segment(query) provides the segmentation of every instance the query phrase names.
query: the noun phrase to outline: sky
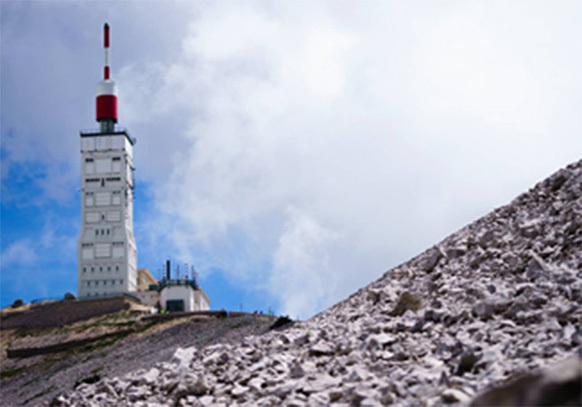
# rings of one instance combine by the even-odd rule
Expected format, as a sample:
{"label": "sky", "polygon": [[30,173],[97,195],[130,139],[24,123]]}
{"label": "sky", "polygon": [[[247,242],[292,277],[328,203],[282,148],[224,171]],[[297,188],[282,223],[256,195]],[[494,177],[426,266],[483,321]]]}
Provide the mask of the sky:
{"label": "sky", "polygon": [[511,200],[560,168],[581,158],[582,135],[582,3],[578,1],[227,1],[5,1],[0,2],[0,138],[1,181],[0,302],[5,307],[18,298],[28,301],[76,293],[77,238],[80,227],[80,130],[98,128],[94,118],[96,87],[103,71],[102,26],[107,21],[111,27],[111,71],[119,89],[119,124],[138,140],[134,149],[135,179],[134,231],[138,249],[138,265],[157,275],[166,259],[195,265],[213,309],[273,312],[305,320],[380,277],[384,272],[424,251],[458,229]]}

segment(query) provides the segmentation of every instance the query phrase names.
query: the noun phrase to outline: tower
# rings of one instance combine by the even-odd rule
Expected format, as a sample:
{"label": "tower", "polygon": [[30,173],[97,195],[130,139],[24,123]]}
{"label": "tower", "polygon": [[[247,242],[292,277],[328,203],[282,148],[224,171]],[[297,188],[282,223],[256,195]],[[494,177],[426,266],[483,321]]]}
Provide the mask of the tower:
{"label": "tower", "polygon": [[137,291],[137,253],[133,230],[133,190],[134,186],[132,154],[135,141],[125,130],[116,128],[117,118],[117,88],[115,82],[110,79],[109,54],[109,26],[105,23],[104,34],[105,61],[103,80],[97,85],[96,119],[99,123],[99,130],[81,132],[81,194],[82,211],[81,228],[78,241],[78,298],[88,298],[118,295],[124,292]]}

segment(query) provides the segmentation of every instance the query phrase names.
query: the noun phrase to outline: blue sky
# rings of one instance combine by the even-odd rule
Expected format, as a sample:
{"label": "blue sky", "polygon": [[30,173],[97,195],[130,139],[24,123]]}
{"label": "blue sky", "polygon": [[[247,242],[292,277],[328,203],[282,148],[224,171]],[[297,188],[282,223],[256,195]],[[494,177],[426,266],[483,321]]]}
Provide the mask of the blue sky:
{"label": "blue sky", "polygon": [[304,319],[329,306],[473,220],[509,201],[554,171],[580,158],[582,43],[582,5],[577,1],[457,1],[139,2],[4,1],[0,3],[1,257],[1,306],[9,305],[16,299],[59,297],[76,290],[76,241],[80,223],[79,130],[94,128],[95,91],[102,72],[101,28],[105,21],[111,25],[112,76],[119,86],[119,124],[138,140],[134,153],[137,186],[134,213],[139,267],[147,267],[155,275],[167,257],[176,262],[195,264],[215,309],[272,310]]}

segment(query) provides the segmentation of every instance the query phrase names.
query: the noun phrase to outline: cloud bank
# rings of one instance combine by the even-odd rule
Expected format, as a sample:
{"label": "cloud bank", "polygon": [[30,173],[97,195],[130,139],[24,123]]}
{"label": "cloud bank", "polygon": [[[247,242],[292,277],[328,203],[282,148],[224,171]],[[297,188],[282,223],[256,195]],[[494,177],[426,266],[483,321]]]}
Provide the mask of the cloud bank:
{"label": "cloud bank", "polygon": [[[438,2],[331,2],[263,2],[173,3],[166,9],[119,3],[111,26],[122,44],[114,48],[114,76],[120,87],[120,114],[124,125],[139,138],[135,153],[138,180],[145,182],[156,205],[136,229],[146,243],[142,253],[164,250],[177,252],[181,261],[195,261],[201,274],[217,268],[250,293],[259,293],[279,301],[278,312],[306,318],[337,301],[468,222],[504,203],[554,170],[578,158],[582,143],[580,133],[581,56],[579,19],[582,9],[577,3],[515,2]],[[74,139],[65,153],[53,147],[48,149],[53,158],[72,167],[64,172],[77,176]],[[11,159],[24,161],[28,150],[13,142],[9,150]],[[130,16],[150,29],[123,29],[122,20]],[[75,44],[64,46],[63,59],[67,56]],[[37,138],[41,146],[51,144],[45,136]],[[89,105],[93,91],[82,90]],[[119,55],[119,49],[130,49],[130,55]]]}
{"label": "cloud bank", "polygon": [[[153,176],[158,186],[156,198],[165,213],[181,218],[179,241],[185,253],[200,246],[233,277],[280,299],[280,312],[306,317],[329,305],[460,226],[509,199],[552,170],[576,158],[562,148],[578,144],[571,131],[577,125],[563,108],[574,102],[565,82],[552,74],[558,67],[575,79],[571,66],[581,62],[555,45],[575,27],[539,30],[540,18],[560,19],[560,12],[543,16],[543,7],[463,5],[424,10],[398,3],[369,3],[355,10],[346,3],[311,3],[306,13],[299,4],[246,3],[208,6],[190,26],[176,61],[141,73],[159,86],[149,90],[157,102],[153,121],[179,111],[182,135],[161,134],[159,142],[181,145]],[[520,12],[520,33],[515,28],[515,13],[510,18],[496,12]],[[125,72],[122,83],[133,83],[135,67]],[[148,109],[136,100],[133,111]]]}

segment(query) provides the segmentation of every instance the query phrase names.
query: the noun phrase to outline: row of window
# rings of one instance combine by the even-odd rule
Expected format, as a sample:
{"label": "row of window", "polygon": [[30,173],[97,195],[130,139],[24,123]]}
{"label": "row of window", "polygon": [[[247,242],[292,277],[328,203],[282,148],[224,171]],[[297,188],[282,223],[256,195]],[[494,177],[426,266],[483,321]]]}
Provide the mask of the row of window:
{"label": "row of window", "polygon": [[81,256],[83,260],[90,260],[94,258],[109,258],[120,259],[124,257],[125,249],[123,242],[113,242],[112,244],[108,243],[82,243]]}
{"label": "row of window", "polygon": [[122,168],[122,163],[120,157],[114,157],[112,158],[99,158],[95,159],[91,158],[86,158],[85,163],[85,174],[98,174],[113,173],[117,173],[121,172]]}
{"label": "row of window", "polygon": [[108,228],[106,229],[95,229],[95,236],[105,236],[105,235],[109,236],[110,234],[110,229]]}
{"label": "row of window", "polygon": [[108,177],[104,178],[87,178],[84,180],[88,183],[96,183],[105,181],[110,182],[119,182],[121,181],[121,177]]}
{"label": "row of window", "polygon": [[83,270],[82,268],[83,273],[87,273],[89,272],[93,273],[97,271],[102,272],[106,271],[109,272],[115,271],[117,274],[120,270],[120,266],[118,264],[114,265],[110,265],[90,266],[83,266]]}
{"label": "row of window", "polygon": [[108,206],[112,205],[117,206],[121,204],[121,196],[120,191],[116,191],[112,193],[106,192],[100,192],[96,194],[91,193],[87,193],[85,199],[85,207],[100,206]]}
{"label": "row of window", "polygon": [[88,223],[96,223],[100,221],[115,222],[121,222],[121,211],[108,211],[104,213],[98,212],[87,212],[85,215],[85,221]]}
{"label": "row of window", "polygon": [[121,185],[121,178],[119,177],[110,177],[106,178],[86,178],[85,181],[86,184],[91,184],[100,183],[102,188],[106,186],[106,184],[115,187],[117,187]]}
{"label": "row of window", "polygon": [[[85,178],[85,182],[87,186],[91,186],[95,187],[96,186],[100,183],[103,188],[107,183],[108,186],[117,187],[121,186],[121,177],[108,177],[106,178]],[[96,185],[91,185],[93,184],[98,184]]]}
{"label": "row of window", "polygon": [[111,227],[101,228],[97,228],[85,227],[83,234],[83,241],[88,242],[98,242],[98,241],[114,239],[117,240],[125,238],[125,228],[121,226],[113,226]]}
{"label": "row of window", "polygon": [[121,181],[121,177],[107,177],[103,178],[86,178],[86,180],[85,181],[89,183],[94,183],[99,182],[104,180],[108,182],[117,182]]}
{"label": "row of window", "polygon": [[98,151],[111,151],[111,154],[121,155],[125,154],[121,151],[132,151],[131,142],[126,134],[112,134],[105,136],[101,135],[98,137],[81,137],[81,151],[85,152],[86,151],[92,153]]}
{"label": "row of window", "polygon": [[118,285],[123,285],[123,279],[112,279],[108,280],[104,279],[105,280],[90,280],[85,282],[87,287],[96,287],[100,286],[100,282],[102,286],[109,286],[107,285],[115,286],[117,282]]}
{"label": "row of window", "polygon": [[[112,161],[120,161],[121,159],[121,157],[114,157],[113,156]],[[94,162],[94,159],[92,158],[88,158],[84,161],[89,162]]]}

